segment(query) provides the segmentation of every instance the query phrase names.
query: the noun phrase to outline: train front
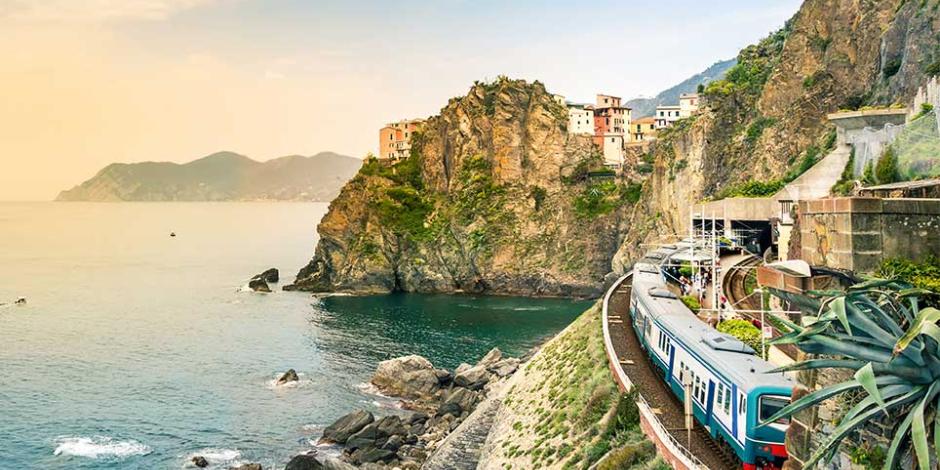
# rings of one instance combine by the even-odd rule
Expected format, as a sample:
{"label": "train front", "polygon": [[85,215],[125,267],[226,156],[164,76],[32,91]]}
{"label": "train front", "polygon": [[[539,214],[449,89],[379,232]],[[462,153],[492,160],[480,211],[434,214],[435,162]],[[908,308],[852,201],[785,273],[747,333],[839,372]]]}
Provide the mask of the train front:
{"label": "train front", "polygon": [[788,387],[769,387],[765,386],[754,389],[749,393],[747,406],[748,410],[747,451],[743,466],[743,470],[777,470],[781,469],[788,456],[785,445],[785,435],[790,423],[789,418],[783,418],[763,426],[760,425],[790,403],[792,389]]}

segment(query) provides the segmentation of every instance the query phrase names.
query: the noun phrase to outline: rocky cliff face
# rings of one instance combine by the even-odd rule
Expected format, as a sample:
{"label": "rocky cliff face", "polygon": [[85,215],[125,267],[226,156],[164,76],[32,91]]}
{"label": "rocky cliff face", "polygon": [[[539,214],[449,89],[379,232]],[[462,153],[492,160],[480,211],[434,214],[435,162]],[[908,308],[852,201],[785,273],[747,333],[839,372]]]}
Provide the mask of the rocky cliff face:
{"label": "rocky cliff face", "polygon": [[540,84],[499,78],[495,83],[474,85],[466,96],[453,99],[414,136],[412,156],[392,167],[378,161],[369,161],[334,201],[318,228],[321,238],[312,261],[298,275],[293,289],[316,291],[385,292],[462,292],[556,296],[589,296],[597,294],[620,240],[621,222],[631,199],[627,185],[590,171],[602,168],[602,160],[588,137],[566,133],[567,113]]}
{"label": "rocky cliff face", "polygon": [[691,205],[747,180],[776,181],[797,170],[808,159],[810,163],[829,144],[831,129],[825,115],[843,109],[908,103],[928,75],[940,72],[940,48],[937,41],[940,12],[937,1],[903,1],[807,0],[783,29],[739,53],[738,64],[727,72],[726,77],[707,86],[705,110],[663,134],[650,153],[654,170],[633,215],[626,238],[612,265],[619,272],[642,253],[641,244],[685,232]]}

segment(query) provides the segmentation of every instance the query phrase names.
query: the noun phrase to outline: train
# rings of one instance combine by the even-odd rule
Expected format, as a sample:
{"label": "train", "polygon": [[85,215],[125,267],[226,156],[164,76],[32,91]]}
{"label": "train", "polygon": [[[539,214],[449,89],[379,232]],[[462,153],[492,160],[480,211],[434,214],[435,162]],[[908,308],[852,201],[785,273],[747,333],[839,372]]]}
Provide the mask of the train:
{"label": "train", "polygon": [[730,448],[740,461],[744,470],[780,470],[787,457],[784,439],[789,422],[786,418],[763,426],[758,425],[790,403],[794,382],[782,373],[770,373],[774,366],[760,358],[751,347],[730,335],[719,332],[698,318],[667,286],[663,267],[669,260],[670,250],[662,248],[649,254],[633,267],[630,307],[631,322],[642,347],[673,393],[684,403],[686,394],[685,385],[687,378],[691,386],[690,398],[694,417],[723,448]]}

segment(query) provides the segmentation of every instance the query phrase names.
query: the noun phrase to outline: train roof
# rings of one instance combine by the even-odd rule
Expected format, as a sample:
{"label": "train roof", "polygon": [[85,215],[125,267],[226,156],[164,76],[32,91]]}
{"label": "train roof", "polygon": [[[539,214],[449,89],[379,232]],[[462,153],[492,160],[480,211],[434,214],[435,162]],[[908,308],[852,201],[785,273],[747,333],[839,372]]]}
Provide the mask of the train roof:
{"label": "train roof", "polygon": [[634,267],[633,288],[649,315],[662,324],[683,343],[686,349],[699,356],[722,375],[736,383],[741,389],[748,390],[761,386],[792,387],[794,383],[781,373],[767,374],[776,367],[754,354],[753,349],[731,335],[719,332],[698,318],[667,288],[662,275],[651,273],[650,264],[639,263]]}

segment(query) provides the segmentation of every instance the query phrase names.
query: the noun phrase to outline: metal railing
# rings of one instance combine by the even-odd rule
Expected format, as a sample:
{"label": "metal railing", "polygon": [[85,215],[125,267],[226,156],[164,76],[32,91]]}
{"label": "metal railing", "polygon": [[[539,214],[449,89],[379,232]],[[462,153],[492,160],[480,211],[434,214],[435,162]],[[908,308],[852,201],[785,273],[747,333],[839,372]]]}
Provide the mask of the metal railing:
{"label": "metal railing", "polygon": [[[658,439],[678,458],[690,469],[710,470],[707,466],[673,436],[653,412],[652,408],[642,395],[637,393],[637,405],[641,413],[652,428]],[[632,277],[632,273],[628,273],[617,280],[606,293],[604,299],[602,307],[602,325],[605,348],[609,362],[620,384],[626,391],[630,391],[633,387],[632,383],[621,366],[616,351],[613,346],[609,328],[608,316],[609,302],[612,295],[626,280]],[[629,321],[629,311],[626,318],[622,318],[623,322]],[[625,322],[625,328],[629,328]]]}

